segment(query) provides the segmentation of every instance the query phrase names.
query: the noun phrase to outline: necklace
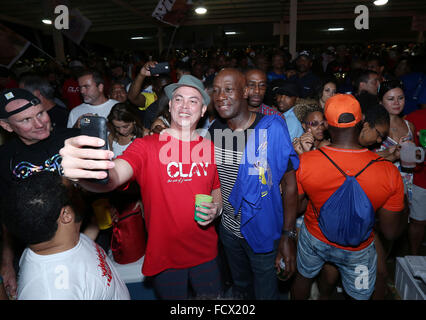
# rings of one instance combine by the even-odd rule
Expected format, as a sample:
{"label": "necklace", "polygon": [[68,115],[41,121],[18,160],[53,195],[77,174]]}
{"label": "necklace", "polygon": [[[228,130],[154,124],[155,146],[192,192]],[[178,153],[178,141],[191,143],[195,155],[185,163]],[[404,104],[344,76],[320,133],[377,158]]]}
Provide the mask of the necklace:
{"label": "necklace", "polygon": [[252,121],[253,115],[255,115],[252,111],[248,120],[247,120],[241,128],[237,128],[234,130],[245,130],[249,127],[247,125]]}

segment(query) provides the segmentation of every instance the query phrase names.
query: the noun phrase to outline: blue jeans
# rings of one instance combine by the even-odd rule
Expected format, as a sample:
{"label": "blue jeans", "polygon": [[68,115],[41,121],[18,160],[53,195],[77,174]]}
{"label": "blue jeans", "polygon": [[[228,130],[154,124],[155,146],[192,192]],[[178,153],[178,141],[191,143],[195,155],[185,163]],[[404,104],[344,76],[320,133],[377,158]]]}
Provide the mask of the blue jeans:
{"label": "blue jeans", "polygon": [[297,250],[297,270],[304,278],[314,278],[320,271],[325,262],[331,262],[337,266],[341,275],[343,287],[347,294],[358,300],[368,300],[373,292],[376,280],[377,256],[374,241],[367,247],[358,251],[351,251],[338,248],[323,242],[311,235],[303,222],[300,231]]}
{"label": "blue jeans", "polygon": [[273,251],[266,253],[254,253],[246,240],[238,237],[227,230],[221,223],[219,229],[219,237],[224,247],[233,281],[233,298],[238,299],[258,299],[279,300],[278,283],[275,266],[275,261],[279,240],[275,242]]}

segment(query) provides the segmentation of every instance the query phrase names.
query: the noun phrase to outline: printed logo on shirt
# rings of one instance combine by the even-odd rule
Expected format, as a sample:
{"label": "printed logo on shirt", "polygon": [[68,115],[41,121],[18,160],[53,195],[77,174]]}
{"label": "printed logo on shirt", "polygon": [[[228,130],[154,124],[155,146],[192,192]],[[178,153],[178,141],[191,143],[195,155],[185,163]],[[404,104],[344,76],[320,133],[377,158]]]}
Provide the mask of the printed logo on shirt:
{"label": "printed logo on shirt", "polygon": [[112,273],[110,268],[106,260],[106,255],[104,251],[99,245],[95,244],[96,249],[98,257],[99,264],[98,265],[100,268],[102,272],[102,276],[106,278],[107,280],[107,285],[109,288],[111,283],[112,277]]}
{"label": "printed logo on shirt", "polygon": [[167,175],[170,179],[166,182],[171,183],[177,182],[180,183],[188,181],[192,181],[192,177],[195,176],[201,177],[202,176],[206,177],[209,173],[207,171],[209,164],[208,162],[192,163],[190,167],[188,165],[184,166],[184,164],[179,162],[170,162],[167,166]]}
{"label": "printed logo on shirt", "polygon": [[67,92],[74,93],[78,93],[80,92],[80,88],[78,87],[73,87],[71,86],[67,88]]}
{"label": "printed logo on shirt", "polygon": [[14,167],[12,172],[14,176],[20,179],[24,179],[30,176],[35,173],[43,171],[57,172],[62,176],[62,171],[60,164],[63,158],[59,154],[55,154],[55,155],[45,161],[43,165],[38,166],[26,161],[20,162]]}
{"label": "printed logo on shirt", "polygon": [[177,161],[181,162],[183,164],[189,165],[193,163],[200,163],[211,162],[213,157],[213,146],[209,140],[203,140],[195,145],[191,147],[191,144],[187,142],[183,143],[171,138],[171,136],[166,134],[160,134],[159,141],[168,141],[160,148],[158,157],[160,161],[163,165],[168,165],[172,162]]}

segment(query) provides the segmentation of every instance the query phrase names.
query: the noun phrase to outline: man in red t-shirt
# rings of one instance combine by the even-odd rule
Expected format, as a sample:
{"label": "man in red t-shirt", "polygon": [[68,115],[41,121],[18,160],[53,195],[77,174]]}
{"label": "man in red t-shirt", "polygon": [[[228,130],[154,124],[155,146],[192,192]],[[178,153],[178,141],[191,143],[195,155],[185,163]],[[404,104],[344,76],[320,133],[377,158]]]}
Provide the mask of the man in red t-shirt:
{"label": "man in red t-shirt", "polygon": [[[426,224],[426,167],[425,162],[418,164],[414,171],[412,191],[412,196],[409,202],[410,210],[410,220],[408,233],[410,244],[410,251],[412,255],[417,255],[424,236]],[[407,115],[405,119],[413,123],[415,127],[415,141],[417,145],[420,145],[419,138],[419,131],[426,128],[426,109],[420,109]]]}
{"label": "man in red t-shirt", "polygon": [[[320,271],[325,262],[335,264],[340,272],[344,289],[352,298],[362,300],[369,299],[373,291],[376,277],[377,254],[374,245],[374,231],[370,234],[366,240],[354,247],[345,246],[329,241],[323,233],[319,225],[315,208],[319,213],[322,206],[343,183],[345,178],[330,161],[317,150],[301,154],[299,168],[296,173],[300,201],[307,196],[309,200],[300,232],[297,253],[297,275],[292,287],[292,294],[294,299],[307,299],[313,279]],[[331,139],[331,145],[321,148],[348,176],[353,176],[363,169],[370,161],[377,158],[376,154],[360,146],[358,140],[361,127],[362,114],[358,101],[351,95],[338,94],[326,101],[325,114]],[[381,161],[372,164],[360,175],[356,179],[370,201],[379,219],[381,230],[387,239],[393,239],[401,233],[407,220],[402,213],[404,206],[404,194],[403,183],[399,172],[391,162]]]}
{"label": "man in red t-shirt", "polygon": [[77,106],[83,103],[80,93],[80,88],[77,80],[78,74],[82,72],[85,66],[79,61],[75,60],[70,62],[69,66],[70,70],[70,76],[67,78],[65,80],[62,87],[62,97],[67,106],[68,110],[71,110]]}
{"label": "man in red t-shirt", "polygon": [[[67,140],[61,152],[64,173],[68,178],[77,179],[82,186],[92,192],[108,192],[135,179],[140,186],[148,235],[146,253],[142,271],[145,276],[154,276],[154,285],[160,299],[188,299],[188,283],[190,283],[197,296],[205,298],[217,298],[221,292],[221,284],[217,258],[217,248],[218,240],[213,221],[222,211],[222,201],[217,170],[214,160],[214,150],[212,142],[201,138],[195,130],[199,120],[205,113],[210,100],[201,82],[193,76],[185,75],[177,83],[166,86],[165,91],[170,100],[171,127],[157,134],[137,139],[113,162],[108,160],[112,158],[111,151],[99,150],[79,150],[83,145],[95,147],[104,142],[96,138],[82,136]],[[196,214],[205,221],[194,221],[195,194],[207,194],[213,197],[213,203],[200,203],[207,208],[197,207],[204,214]],[[87,182],[86,178],[104,179],[107,173],[101,171],[91,171],[94,169],[109,170],[109,182],[105,185]],[[147,72],[157,63],[151,62],[144,66]],[[87,158],[105,160],[101,161],[86,160]]]}

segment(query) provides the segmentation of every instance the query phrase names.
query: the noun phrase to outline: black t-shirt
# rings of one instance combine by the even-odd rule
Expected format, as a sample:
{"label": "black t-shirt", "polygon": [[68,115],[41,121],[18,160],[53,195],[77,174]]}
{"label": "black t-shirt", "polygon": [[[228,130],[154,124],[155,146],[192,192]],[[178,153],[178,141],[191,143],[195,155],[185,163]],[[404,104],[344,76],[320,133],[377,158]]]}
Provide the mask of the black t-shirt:
{"label": "black t-shirt", "polygon": [[157,100],[152,103],[149,106],[145,111],[144,120],[144,126],[145,128],[150,129],[152,124],[158,116],[159,102],[159,100]]}
{"label": "black t-shirt", "polygon": [[48,138],[32,145],[26,145],[16,136],[0,147],[0,195],[5,194],[5,190],[11,185],[12,181],[25,178],[35,172],[43,170],[56,171],[61,160],[59,155],[59,151],[64,145],[64,141],[69,138],[79,134],[79,129],[71,129],[58,127],[53,130]]}
{"label": "black t-shirt", "polygon": [[61,106],[56,105],[48,111],[47,112],[50,118],[53,127],[56,128],[66,128],[69,114],[69,111]]}

